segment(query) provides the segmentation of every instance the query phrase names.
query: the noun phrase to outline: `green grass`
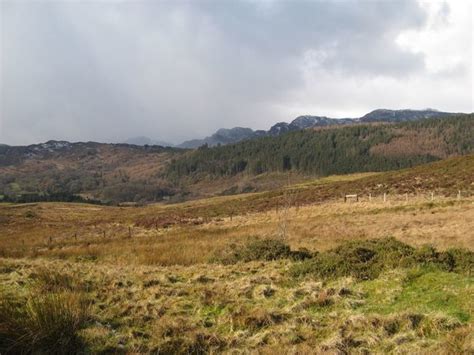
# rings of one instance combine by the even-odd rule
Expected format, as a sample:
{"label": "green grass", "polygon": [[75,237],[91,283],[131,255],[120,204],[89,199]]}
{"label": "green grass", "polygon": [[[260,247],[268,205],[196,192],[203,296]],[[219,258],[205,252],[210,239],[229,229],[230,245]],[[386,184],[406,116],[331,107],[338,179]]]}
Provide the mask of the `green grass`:
{"label": "green grass", "polygon": [[45,259],[0,259],[0,278],[6,291],[0,298],[0,352],[36,353],[145,353],[274,352],[385,353],[390,352],[413,353],[468,353],[473,349],[469,335],[474,323],[474,277],[471,272],[473,252],[460,249],[440,252],[429,246],[414,248],[392,238],[344,243],[330,250],[309,255],[309,259],[298,261],[293,256],[294,251],[282,240],[249,238],[247,242],[230,248],[238,257],[230,263],[207,263],[161,267]]}
{"label": "green grass", "polygon": [[360,308],[361,312],[368,313],[389,314],[403,312],[428,313],[441,313],[455,318],[464,324],[470,320],[474,311],[474,277],[440,270],[432,267],[423,267],[421,268],[391,271],[385,274],[380,278],[360,283],[358,289],[366,295],[366,304]]}

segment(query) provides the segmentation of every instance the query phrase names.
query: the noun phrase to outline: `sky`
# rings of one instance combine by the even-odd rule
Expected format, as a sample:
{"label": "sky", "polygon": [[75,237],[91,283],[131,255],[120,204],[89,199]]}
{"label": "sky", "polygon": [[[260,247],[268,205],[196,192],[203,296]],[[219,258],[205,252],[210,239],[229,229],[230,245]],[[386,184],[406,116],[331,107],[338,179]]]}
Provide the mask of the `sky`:
{"label": "sky", "polygon": [[470,0],[431,1],[401,0],[290,1],[274,0],[117,1],[113,0],[0,0],[0,144],[23,145],[51,140],[119,142],[138,135],[174,143],[209,135],[218,129],[239,126],[265,130],[277,122],[290,121],[299,115],[322,115],[336,118],[361,116],[374,109],[432,108],[455,112],[474,112],[473,75],[473,6]]}

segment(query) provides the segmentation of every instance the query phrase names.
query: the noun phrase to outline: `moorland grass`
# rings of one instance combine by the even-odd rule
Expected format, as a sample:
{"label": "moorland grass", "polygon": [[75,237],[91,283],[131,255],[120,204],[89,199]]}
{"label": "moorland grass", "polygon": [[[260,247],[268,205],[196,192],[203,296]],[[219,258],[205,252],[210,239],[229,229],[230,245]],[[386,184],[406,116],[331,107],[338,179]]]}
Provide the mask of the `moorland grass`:
{"label": "moorland grass", "polygon": [[24,298],[12,296],[3,291],[0,295],[0,353],[45,353],[56,354],[75,353],[84,347],[78,335],[79,330],[85,327],[89,318],[89,304],[80,293],[69,292],[53,293],[41,293],[37,291]]}
{"label": "moorland grass", "polygon": [[[0,275],[9,289],[1,299],[0,328],[1,352],[9,352],[116,353],[200,353],[245,352],[273,353],[277,352],[362,353],[366,352],[383,353],[391,352],[418,353],[468,353],[473,349],[469,331],[472,324],[474,282],[471,275],[461,272],[450,272],[433,263],[383,270],[375,279],[363,280],[353,277],[320,278],[313,275],[293,276],[287,270],[313,259],[300,262],[287,257],[271,261],[257,260],[226,265],[216,264],[199,264],[191,266],[158,267],[76,262],[43,259],[23,260],[1,259],[4,273]],[[78,274],[91,283],[88,288],[77,287],[72,275]],[[54,275],[38,277],[38,270],[44,273],[51,271]],[[393,241],[384,241],[393,247]],[[68,275],[61,277],[54,272]],[[94,303],[87,302],[93,296]]]}

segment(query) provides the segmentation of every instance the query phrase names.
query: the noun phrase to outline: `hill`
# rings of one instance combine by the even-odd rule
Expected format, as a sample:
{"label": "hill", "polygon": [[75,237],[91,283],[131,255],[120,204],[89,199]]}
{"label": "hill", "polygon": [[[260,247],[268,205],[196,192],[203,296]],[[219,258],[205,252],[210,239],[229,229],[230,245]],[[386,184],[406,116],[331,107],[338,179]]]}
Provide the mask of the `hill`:
{"label": "hill", "polygon": [[[140,207],[122,207],[67,203],[0,204],[0,276],[0,351],[20,353],[60,351],[66,353],[195,353],[255,352],[260,353],[388,353],[393,352],[416,353],[469,354],[473,351],[474,234],[474,197],[473,193],[474,159],[473,155],[452,158],[399,171],[334,176],[310,181],[269,192],[211,198],[169,205],[156,204]],[[358,202],[343,202],[342,195],[349,192],[362,194]]]}
{"label": "hill", "polygon": [[[78,201],[82,199],[98,200],[108,203],[133,202],[179,201],[210,196],[269,190],[286,185],[289,173],[295,183],[309,178],[337,174],[400,169],[450,157],[473,153],[474,120],[472,114],[452,117],[396,123],[363,123],[303,129],[275,136],[268,136],[223,146],[210,147],[206,146],[193,150],[154,146],[138,146],[125,144],[75,143],[56,141],[23,147],[0,146],[0,194],[7,200],[28,202],[46,200]],[[297,122],[302,127],[310,121],[307,117]]]}
{"label": "hill", "polygon": [[185,176],[195,180],[212,177],[226,177],[241,174],[259,175],[263,173],[295,171],[301,173],[322,176],[368,171],[378,171],[398,169],[457,155],[468,154],[474,152],[474,114],[445,118],[431,119],[393,124],[361,124],[346,126],[331,127],[324,129],[301,130],[273,137],[266,137],[225,146],[209,148],[205,146],[182,155],[171,163],[167,170],[168,177],[182,180]]}
{"label": "hill", "polygon": [[160,176],[160,172],[164,169],[168,161],[174,156],[181,153],[181,150],[156,146],[145,147],[123,144],[105,144],[92,142],[84,143],[72,143],[61,141],[50,141],[46,143],[22,147],[12,147],[6,146],[0,147],[0,195],[13,196],[23,196],[23,199],[40,200],[52,194],[61,195],[67,200],[73,195],[79,194],[91,198],[114,202],[143,200],[150,201],[161,200],[163,196],[174,195],[174,188]]}
{"label": "hill", "polygon": [[287,186],[270,191],[233,196],[228,198],[217,198],[206,203],[197,203],[172,210],[172,214],[168,214],[171,210],[164,211],[162,215],[156,214],[152,217],[147,217],[140,220],[143,225],[153,226],[171,222],[202,217],[215,218],[274,210],[283,208],[289,203],[294,206],[299,206],[337,200],[342,201],[345,194],[357,194],[363,196],[367,201],[369,194],[380,199],[383,194],[410,196],[424,195],[428,196],[432,193],[437,195],[455,197],[460,189],[464,196],[474,196],[474,155],[467,156],[451,158],[410,168],[400,170],[376,173],[357,174],[327,177]]}

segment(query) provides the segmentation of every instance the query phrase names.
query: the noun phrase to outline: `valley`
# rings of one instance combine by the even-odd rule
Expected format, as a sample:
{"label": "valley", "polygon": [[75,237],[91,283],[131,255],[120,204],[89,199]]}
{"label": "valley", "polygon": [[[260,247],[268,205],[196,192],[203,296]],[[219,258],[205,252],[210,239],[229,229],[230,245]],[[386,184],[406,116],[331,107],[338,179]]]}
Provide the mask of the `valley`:
{"label": "valley", "polygon": [[58,201],[73,202],[85,201],[115,205],[126,202],[139,204],[180,202],[202,198],[272,190],[287,185],[290,174],[290,184],[332,175],[367,172],[378,172],[412,167],[429,162],[473,153],[474,120],[472,115],[457,115],[441,118],[427,118],[398,123],[385,123],[375,122],[302,129],[275,136],[262,137],[232,144],[213,147],[204,146],[193,150],[154,146],[139,146],[123,144],[51,142],[23,147],[0,146],[0,199],[13,202]]}
{"label": "valley", "polygon": [[0,355],[150,355],[368,355],[373,354],[474,355],[474,182],[473,11],[472,1],[371,0],[317,1],[152,1],[66,1],[0,0]]}
{"label": "valley", "polygon": [[[271,353],[281,350],[298,353],[390,352],[395,350],[410,353],[468,353],[473,349],[474,279],[474,196],[472,188],[473,155],[448,159],[400,171],[333,176],[288,185],[272,191],[216,197],[168,205],[156,204],[140,207],[125,207],[67,203],[0,204],[0,272],[3,300],[0,314],[8,326],[5,339],[15,339],[13,330],[33,333],[38,320],[28,318],[28,312],[54,312],[48,305],[68,314],[74,325],[69,333],[62,332],[64,351],[80,348],[99,353],[159,352],[164,353],[254,352]],[[15,343],[0,343],[12,349],[47,349],[57,336],[53,327],[35,340],[17,339]],[[359,201],[343,201],[346,193],[358,193]],[[23,311],[20,304],[26,304],[31,311]],[[372,256],[363,260],[362,251]]]}

